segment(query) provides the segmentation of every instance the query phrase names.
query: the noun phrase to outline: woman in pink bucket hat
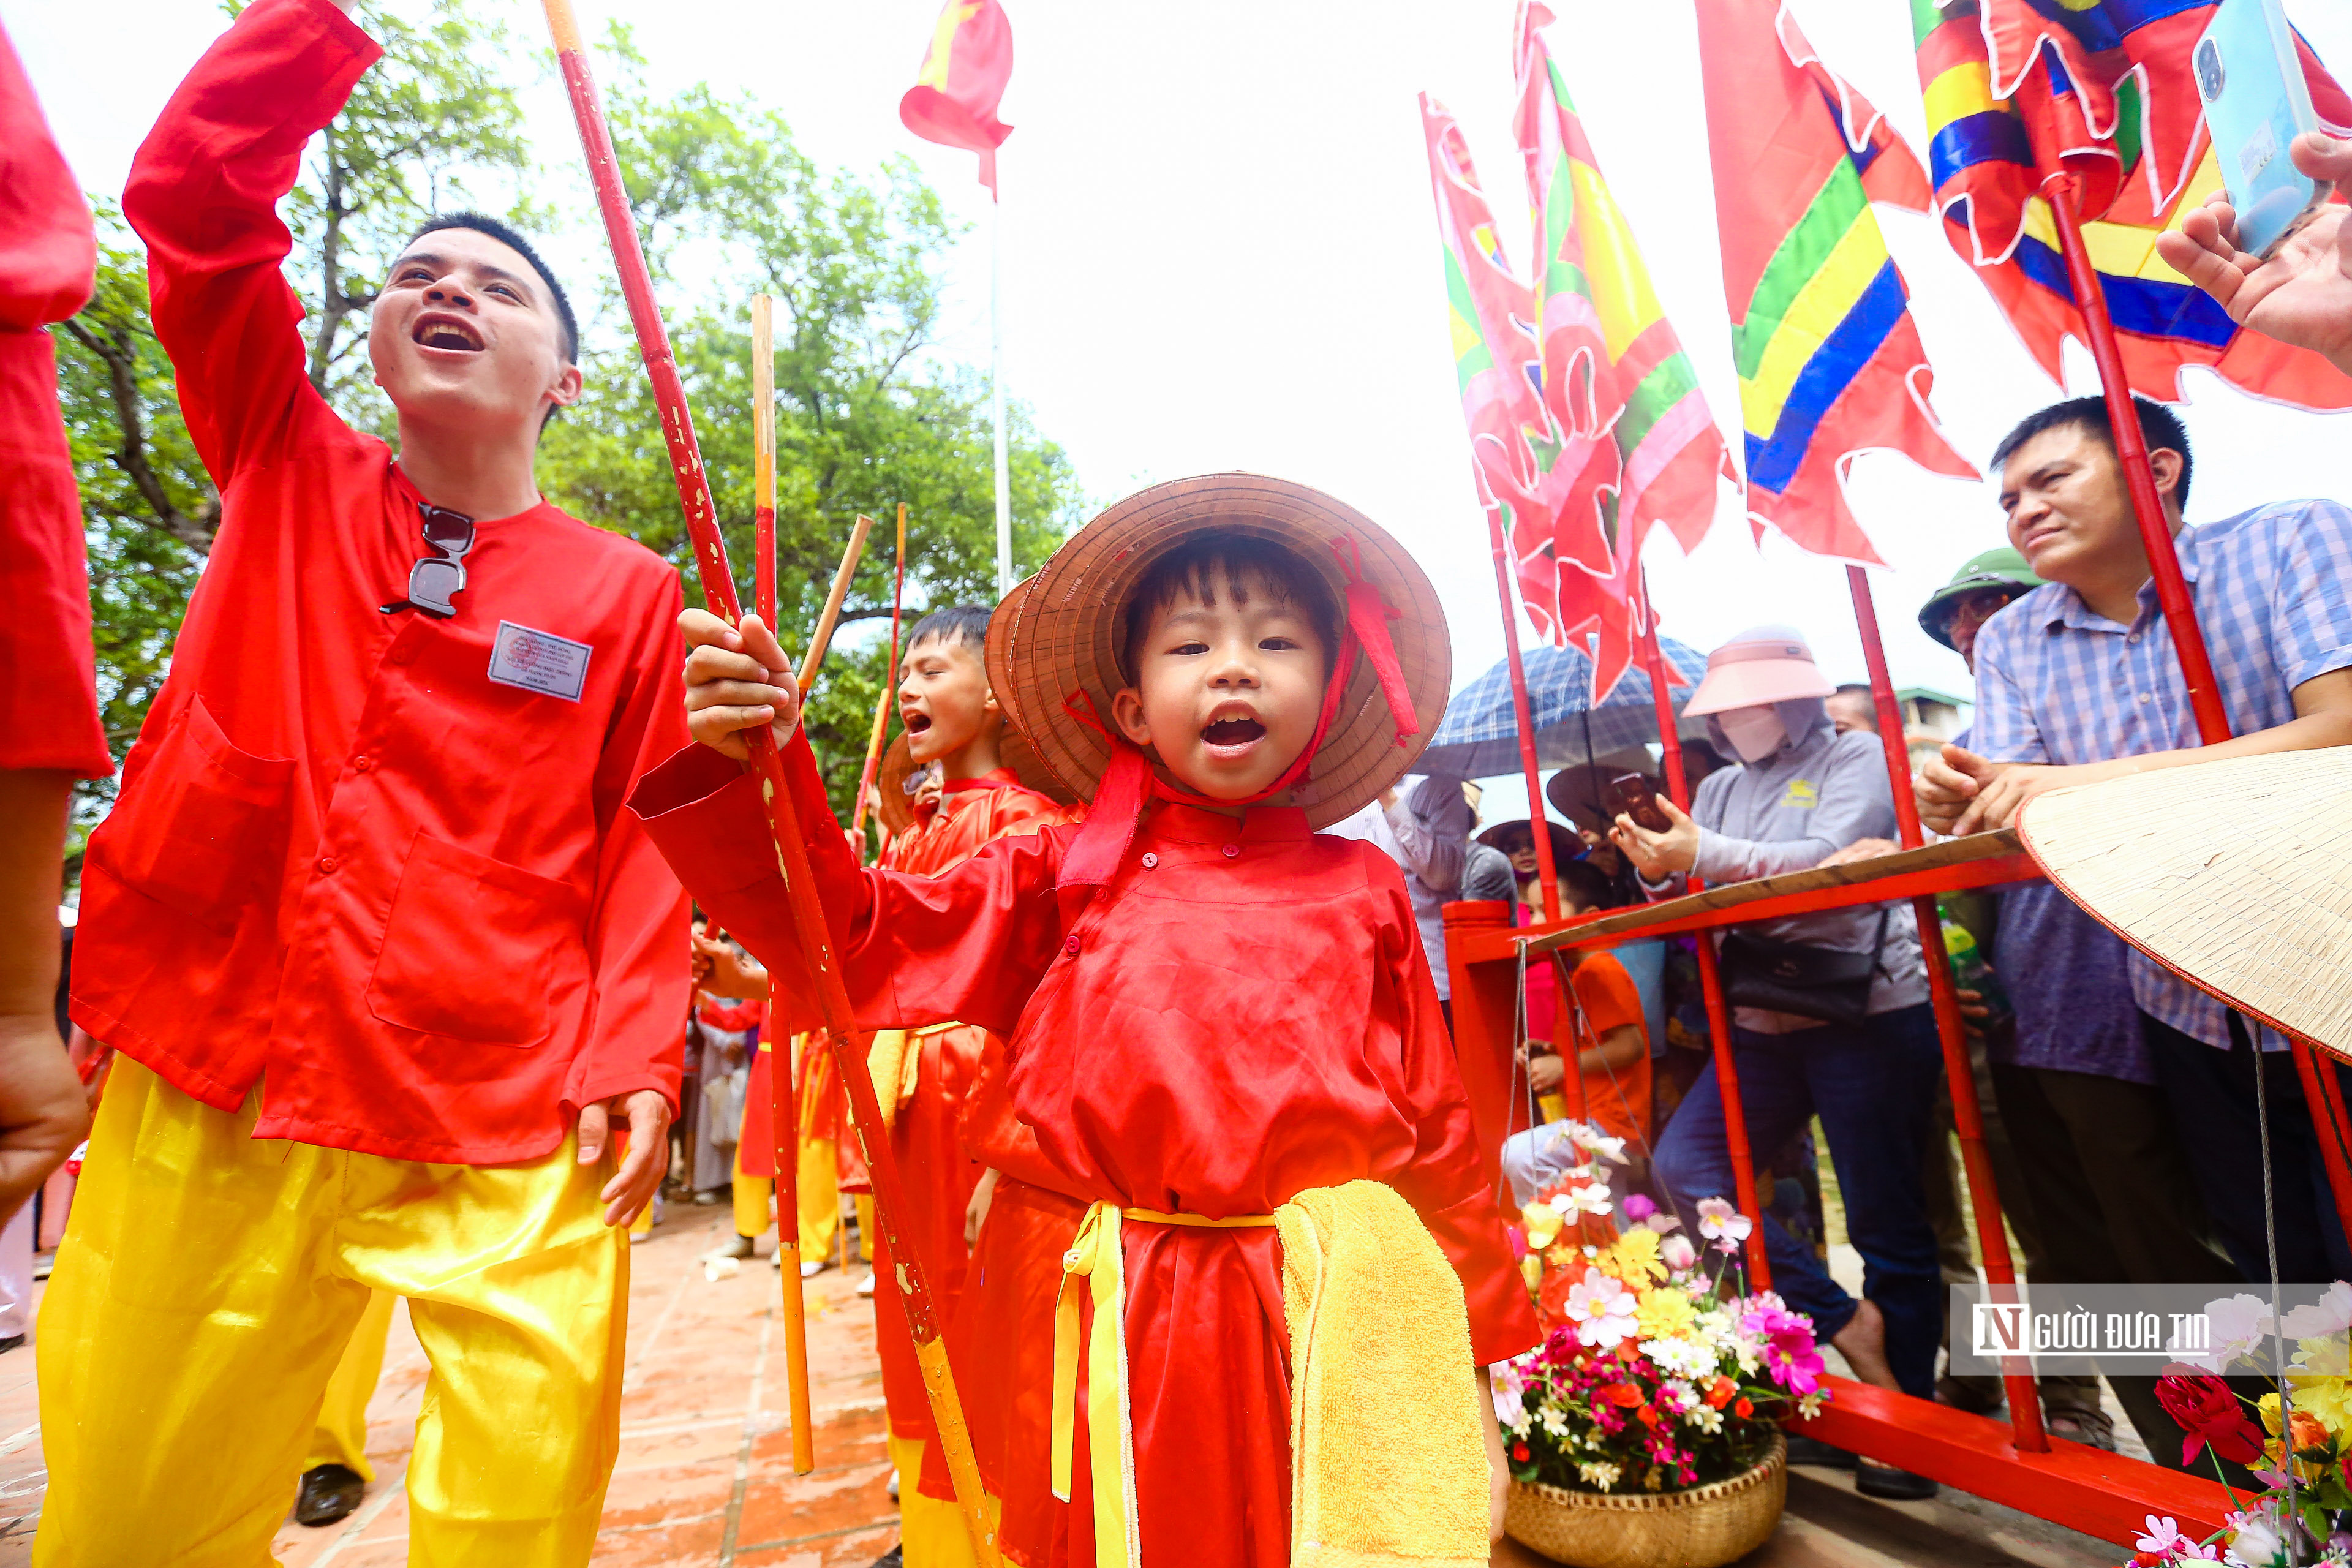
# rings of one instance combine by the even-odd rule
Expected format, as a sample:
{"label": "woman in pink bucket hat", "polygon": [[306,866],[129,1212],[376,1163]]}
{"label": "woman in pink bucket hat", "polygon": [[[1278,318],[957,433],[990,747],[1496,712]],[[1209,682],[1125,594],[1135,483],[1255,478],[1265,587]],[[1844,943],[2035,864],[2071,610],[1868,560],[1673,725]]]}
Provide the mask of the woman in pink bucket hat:
{"label": "woman in pink bucket hat", "polygon": [[[1848,1231],[1865,1265],[1864,1299],[1849,1297],[1813,1255],[1768,1215],[1762,1222],[1775,1286],[1792,1308],[1809,1314],[1864,1381],[1932,1397],[1943,1292],[1921,1175],[1941,1063],[1915,923],[1907,906],[1889,904],[1809,914],[1738,928],[1718,938],[1727,995],[1735,1005],[1734,1053],[1753,1147],[1765,1152],[1783,1146],[1819,1116],[1847,1205]],[[1837,735],[1822,700],[1833,691],[1800,633],[1768,625],[1742,633],[1715,650],[1685,712],[1706,716],[1715,745],[1738,761],[1699,784],[1688,816],[1661,799],[1671,828],[1652,833],[1621,814],[1612,833],[1653,891],[1677,890],[1685,873],[1724,883],[1810,868],[1863,837],[1892,838],[1896,829],[1891,790],[1879,738],[1865,731]],[[1660,1139],[1654,1168],[1685,1215],[1700,1198],[1733,1190],[1716,1068],[1707,1066]],[[1872,1496],[1920,1499],[1935,1492],[1932,1480],[1864,1462],[1857,1486]]]}

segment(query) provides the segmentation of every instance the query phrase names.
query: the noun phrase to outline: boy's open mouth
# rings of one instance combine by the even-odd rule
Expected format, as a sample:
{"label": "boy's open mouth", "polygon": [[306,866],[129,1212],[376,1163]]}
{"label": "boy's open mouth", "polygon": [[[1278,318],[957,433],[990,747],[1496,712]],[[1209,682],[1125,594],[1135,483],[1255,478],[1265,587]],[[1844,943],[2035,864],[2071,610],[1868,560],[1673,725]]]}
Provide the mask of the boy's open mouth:
{"label": "boy's open mouth", "polygon": [[931,727],[932,720],[929,714],[917,710],[907,710],[902,712],[902,720],[905,729],[911,734],[922,733]]}
{"label": "boy's open mouth", "polygon": [[464,352],[481,352],[485,345],[478,331],[463,321],[446,316],[429,316],[420,320],[412,331],[412,341],[423,347]]}
{"label": "boy's open mouth", "polygon": [[1244,745],[1263,738],[1266,734],[1265,725],[1252,718],[1228,718],[1216,721],[1204,727],[1201,732],[1205,744],[1220,747]]}

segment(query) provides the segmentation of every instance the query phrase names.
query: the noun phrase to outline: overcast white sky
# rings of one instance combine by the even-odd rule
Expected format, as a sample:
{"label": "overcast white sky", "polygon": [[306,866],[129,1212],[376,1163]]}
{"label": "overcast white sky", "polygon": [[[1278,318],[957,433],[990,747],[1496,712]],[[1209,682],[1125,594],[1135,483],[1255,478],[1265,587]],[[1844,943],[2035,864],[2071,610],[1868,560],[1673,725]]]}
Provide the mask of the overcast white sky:
{"label": "overcast white sky", "polygon": [[[1016,129],[1003,153],[1008,388],[1069,451],[1090,497],[1101,502],[1159,479],[1235,467],[1296,478],[1346,497],[1408,542],[1434,579],[1451,621],[1457,689],[1502,656],[1493,577],[1453,379],[1429,180],[1414,93],[1429,89],[1460,115],[1515,264],[1527,266],[1523,188],[1510,136],[1512,0],[1361,0],[1345,7],[1288,0],[1195,0],[1184,6],[1007,0],[1018,57],[1002,117]],[[759,93],[787,111],[803,149],[821,162],[867,169],[893,152],[909,154],[975,232],[956,258],[944,352],[984,366],[988,350],[987,204],[969,154],[919,142],[896,119],[937,14],[937,0],[580,1],[590,37],[612,16],[632,23],[657,88],[708,81]],[[1736,430],[1737,405],[1709,189],[1692,7],[1557,0],[1549,41],[1722,427]],[[133,149],[180,76],[226,22],[210,0],[0,0],[0,10],[69,158],[90,190],[118,193]],[[1759,557],[1728,493],[1714,535],[1686,562],[1660,532],[1649,558],[1665,632],[1704,649],[1760,620],[1800,626],[1835,679],[1863,678],[1843,571],[1769,540]],[[1928,219],[1881,212],[1938,380],[1935,401],[1958,449],[1980,461],[2013,421],[2058,396]],[[1896,682],[1968,691],[1961,662],[1916,629],[1915,607],[1963,559],[2002,540],[1989,487],[1930,476],[1880,454],[1857,464],[1853,502],[1894,570],[1873,574]],[[2352,497],[2345,420],[2277,410],[2193,372],[2194,522],[2286,496]],[[1919,146],[1924,121],[1905,7],[1892,0],[1794,0],[1813,43]],[[2339,70],[2352,63],[2352,5],[2287,0],[2288,14]],[[559,93],[533,94],[530,130],[550,169],[571,180],[578,146]],[[528,0],[481,0],[536,46],[544,24]],[[1524,792],[1498,780],[1488,816],[1523,814]],[[2077,353],[2068,390],[2096,390],[2087,357]],[[604,259],[586,239],[563,250],[582,270]]]}

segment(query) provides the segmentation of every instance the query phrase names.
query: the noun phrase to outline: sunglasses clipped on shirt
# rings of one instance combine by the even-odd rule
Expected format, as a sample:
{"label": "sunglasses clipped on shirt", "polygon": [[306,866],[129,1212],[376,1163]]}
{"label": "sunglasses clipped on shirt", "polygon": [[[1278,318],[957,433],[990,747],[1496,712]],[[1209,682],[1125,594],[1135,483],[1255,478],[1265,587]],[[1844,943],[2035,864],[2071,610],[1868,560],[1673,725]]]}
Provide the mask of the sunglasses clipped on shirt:
{"label": "sunglasses clipped on shirt", "polygon": [[455,616],[454,595],[467,585],[464,559],[476,543],[476,523],[470,517],[445,509],[420,502],[423,540],[434,552],[413,563],[405,597],[380,606],[384,615],[412,608],[438,619]]}

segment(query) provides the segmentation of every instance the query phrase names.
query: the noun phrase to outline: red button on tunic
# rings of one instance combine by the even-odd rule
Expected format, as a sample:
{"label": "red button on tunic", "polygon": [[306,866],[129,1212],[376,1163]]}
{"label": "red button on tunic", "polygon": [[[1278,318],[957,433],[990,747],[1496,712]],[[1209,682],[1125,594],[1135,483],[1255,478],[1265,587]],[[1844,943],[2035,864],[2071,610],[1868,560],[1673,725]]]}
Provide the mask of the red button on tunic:
{"label": "red button on tunic", "polygon": [[[155,329],[173,359],[191,436],[226,498],[221,529],[181,632],[170,676],[127,763],[120,805],[90,843],[75,976],[74,1018],[188,1093],[226,1110],[264,1084],[257,1134],[412,1160],[493,1164],[542,1156],[563,1142],[579,1104],[641,1088],[677,1096],[689,979],[685,896],[622,805],[641,767],[683,742],[677,574],[646,549],[542,506],[480,524],[453,619],[384,613],[423,552],[417,496],[383,443],[350,429],[308,384],[299,303],[278,270],[291,242],[276,212],[309,138],[328,123],[379,50],[326,0],[257,0],[197,64],[138,153],[124,195],[125,213],[149,246]],[[545,636],[500,643],[502,622]]]}
{"label": "red button on tunic", "polygon": [[53,344],[46,325],[73,316],[89,296],[96,257],[91,218],[74,177],[56,148],[33,91],[4,30],[0,32],[0,769],[62,770],[85,778],[106,777],[114,770],[96,709],[89,608],[79,500],[57,397]]}
{"label": "red button on tunic", "polygon": [[[1370,847],[1309,833],[1302,812],[1259,808],[1240,820],[1184,806],[1160,806],[1139,828],[1137,848],[1159,857],[1148,872],[1134,855],[1102,894],[1065,910],[1054,885],[1072,827],[994,843],[947,876],[923,880],[858,869],[829,823],[813,761],[799,740],[788,751],[789,774],[861,1024],[953,1016],[1011,1035],[1010,1087],[1018,1115],[1075,1191],[1127,1206],[1219,1216],[1267,1214],[1299,1192],[1364,1177],[1388,1183],[1415,1207],[1464,1281],[1474,1354],[1486,1363],[1524,1351],[1539,1337],[1495,1206],[1493,1166],[1480,1152],[1400,873]],[[1287,1341],[1275,1232],[1137,1226],[1126,1231],[1127,1330],[1142,1550],[1147,1560],[1272,1568],[1288,1558]],[[800,968],[782,888],[769,858],[745,853],[762,829],[756,787],[722,759],[697,748],[650,774],[632,802],[688,887],[772,967]]]}

